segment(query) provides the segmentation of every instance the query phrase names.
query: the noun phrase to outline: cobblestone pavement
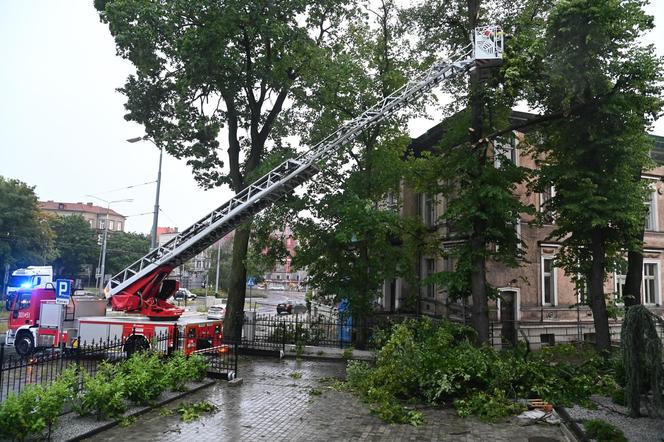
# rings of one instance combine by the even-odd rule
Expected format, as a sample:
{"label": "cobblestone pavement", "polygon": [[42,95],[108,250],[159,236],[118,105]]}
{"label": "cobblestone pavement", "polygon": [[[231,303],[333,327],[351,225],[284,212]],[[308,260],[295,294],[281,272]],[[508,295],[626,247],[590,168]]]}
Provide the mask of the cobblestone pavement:
{"label": "cobblestone pavement", "polygon": [[[558,427],[539,425],[522,427],[511,421],[498,424],[485,424],[473,418],[459,418],[452,410],[424,409],[425,424],[417,427],[385,424],[370,413],[367,406],[349,393],[336,391],[328,387],[330,377],[345,377],[344,363],[325,361],[303,361],[254,358],[241,360],[239,370],[244,383],[238,386],[231,386],[224,382],[188,396],[184,401],[208,400],[218,407],[217,411],[192,422],[183,423],[177,414],[167,415],[163,411],[155,410],[141,417],[132,425],[125,428],[117,427],[95,436],[93,440],[118,441],[253,441],[257,440],[274,441],[378,440],[483,441],[566,441]],[[172,409],[178,407],[176,403],[168,406]]]}

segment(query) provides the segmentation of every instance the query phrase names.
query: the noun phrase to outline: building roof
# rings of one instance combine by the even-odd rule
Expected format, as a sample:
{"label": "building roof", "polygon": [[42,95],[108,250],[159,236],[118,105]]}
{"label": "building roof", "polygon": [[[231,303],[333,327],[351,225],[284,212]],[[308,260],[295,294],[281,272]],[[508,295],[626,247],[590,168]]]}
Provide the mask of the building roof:
{"label": "building roof", "polygon": [[[433,151],[443,138],[449,131],[450,127],[460,118],[463,118],[464,111],[460,111],[432,127],[423,134],[416,138],[412,139],[409,147],[409,151],[417,156],[421,155],[422,151]],[[519,124],[538,116],[537,114],[518,111],[512,111],[509,117],[510,124]],[[530,130],[530,128],[525,128],[520,131],[526,133]]]}
{"label": "building roof", "polygon": [[[87,213],[97,215],[105,215],[107,212],[107,208],[103,207],[97,206],[90,202],[84,203],[81,202],[73,203],[58,202],[50,200],[48,201],[40,201],[39,204],[40,209],[46,211],[53,211],[70,212]],[[126,219],[126,216],[122,215],[112,209],[108,209],[108,214]]]}
{"label": "building roof", "polygon": [[[423,151],[434,151],[437,146],[448,132],[451,124],[460,116],[460,112],[446,119],[432,127],[423,134],[416,138],[412,139],[409,145],[409,152],[419,157]],[[654,146],[651,152],[651,158],[659,165],[664,165],[664,136],[650,135],[654,142]],[[515,124],[523,123],[538,116],[539,115],[527,112],[515,111],[513,110],[509,117],[510,123]],[[526,127],[518,131],[525,133],[535,130],[535,127]]]}

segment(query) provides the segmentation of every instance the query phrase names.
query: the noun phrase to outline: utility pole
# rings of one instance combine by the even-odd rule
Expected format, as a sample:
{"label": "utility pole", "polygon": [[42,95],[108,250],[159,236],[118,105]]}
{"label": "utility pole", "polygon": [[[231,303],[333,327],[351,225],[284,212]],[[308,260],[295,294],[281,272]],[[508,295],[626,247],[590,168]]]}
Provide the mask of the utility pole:
{"label": "utility pole", "polygon": [[159,212],[160,186],[161,182],[161,176],[163,153],[163,144],[161,146],[151,139],[146,136],[141,137],[136,137],[125,140],[130,143],[134,143],[145,140],[152,142],[160,150],[157,180],[156,193],[153,216],[153,222],[151,232],[150,250],[153,250],[158,247],[157,240],[158,218]]}
{"label": "utility pole", "polygon": [[102,242],[102,247],[100,268],[100,272],[99,285],[98,289],[99,293],[103,293],[103,289],[105,272],[105,266],[106,254],[107,242],[109,219],[110,203],[108,203],[107,208],[104,229],[103,237]]}
{"label": "utility pole", "polygon": [[162,164],[163,150],[163,146],[160,147],[159,163],[157,179],[156,194],[154,209],[153,222],[151,234],[151,251],[157,247],[157,230],[158,226],[159,204],[160,193],[161,175]]}

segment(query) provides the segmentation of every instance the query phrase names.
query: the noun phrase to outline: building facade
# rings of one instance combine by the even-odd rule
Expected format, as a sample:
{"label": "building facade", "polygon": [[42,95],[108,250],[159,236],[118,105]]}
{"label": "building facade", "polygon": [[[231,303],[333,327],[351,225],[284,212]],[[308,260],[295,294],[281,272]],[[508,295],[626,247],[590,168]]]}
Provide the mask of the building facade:
{"label": "building facade", "polygon": [[[487,261],[487,281],[500,292],[498,299],[490,302],[490,314],[493,345],[527,339],[533,348],[558,342],[594,340],[594,328],[591,308],[583,304],[585,294],[578,291],[571,278],[560,268],[555,267],[555,257],[561,245],[548,239],[555,225],[538,226],[532,223],[534,217],[522,214],[515,224],[515,229],[525,245],[525,260],[519,268],[510,268],[494,261]],[[649,209],[645,220],[644,257],[641,302],[658,315],[664,315],[662,269],[664,265],[664,164],[664,138],[655,137],[656,147],[651,153],[658,166],[641,176],[650,183],[651,194],[645,203]],[[409,296],[417,295],[419,313],[469,322],[470,308],[467,301],[451,301],[441,286],[421,284],[417,287],[409,287],[405,280],[401,278],[384,282],[382,306],[385,311],[399,311]],[[401,215],[419,217],[426,227],[438,230],[444,238],[446,226],[438,220],[445,218],[445,195],[430,195],[418,194],[406,187],[401,187]],[[451,259],[439,256],[420,256],[416,266],[420,282],[430,274],[454,270],[454,263]],[[534,159],[526,153],[523,134],[515,134],[514,141],[510,146],[502,147],[507,158],[521,166],[533,169],[536,165]],[[521,199],[539,210],[544,210],[547,201],[555,192],[555,187],[540,193],[528,193],[525,183],[518,186],[517,192]],[[619,307],[625,275],[614,273],[607,276],[604,289],[609,296],[609,302],[616,302]],[[621,323],[620,318],[610,320],[612,338],[618,339]],[[454,245],[451,241],[443,244],[444,248]]]}
{"label": "building facade", "polygon": [[61,216],[80,215],[89,223],[90,227],[99,231],[105,230],[107,217],[108,219],[108,231],[124,231],[125,227],[125,222],[127,217],[120,214],[112,209],[108,209],[104,207],[97,206],[90,202],[84,203],[80,202],[74,203],[57,202],[50,200],[39,202],[39,208],[43,211]]}
{"label": "building facade", "polygon": [[[195,256],[184,264],[176,268],[171,272],[170,277],[180,282],[180,287],[189,289],[196,288],[206,288],[208,272],[211,266],[212,258],[211,251],[217,246],[211,246]],[[178,229],[170,227],[159,227],[157,230],[157,241],[158,246],[162,246],[178,235]]]}
{"label": "building facade", "polygon": [[267,272],[264,277],[268,289],[283,290],[304,290],[306,286],[307,276],[306,270],[295,270],[291,263],[296,253],[296,249],[298,242],[294,236],[290,226],[287,223],[282,230],[273,232],[273,236],[282,238],[286,249],[288,253],[285,259],[277,263],[274,267],[271,272]]}

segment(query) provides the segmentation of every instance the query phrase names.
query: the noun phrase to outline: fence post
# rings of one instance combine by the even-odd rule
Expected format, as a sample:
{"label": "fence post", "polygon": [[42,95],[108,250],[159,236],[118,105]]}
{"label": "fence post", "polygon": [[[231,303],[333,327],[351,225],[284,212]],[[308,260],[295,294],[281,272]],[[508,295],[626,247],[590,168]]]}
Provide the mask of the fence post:
{"label": "fence post", "polygon": [[0,400],[1,398],[3,380],[4,362],[4,353],[5,343],[3,342],[4,343],[0,343]]}
{"label": "fence post", "polygon": [[234,344],[234,370],[235,376],[237,379],[238,375],[238,344],[237,339]]}
{"label": "fence post", "polygon": [[282,320],[281,322],[282,328],[282,351],[285,355],[286,336],[286,325],[285,321]]}

